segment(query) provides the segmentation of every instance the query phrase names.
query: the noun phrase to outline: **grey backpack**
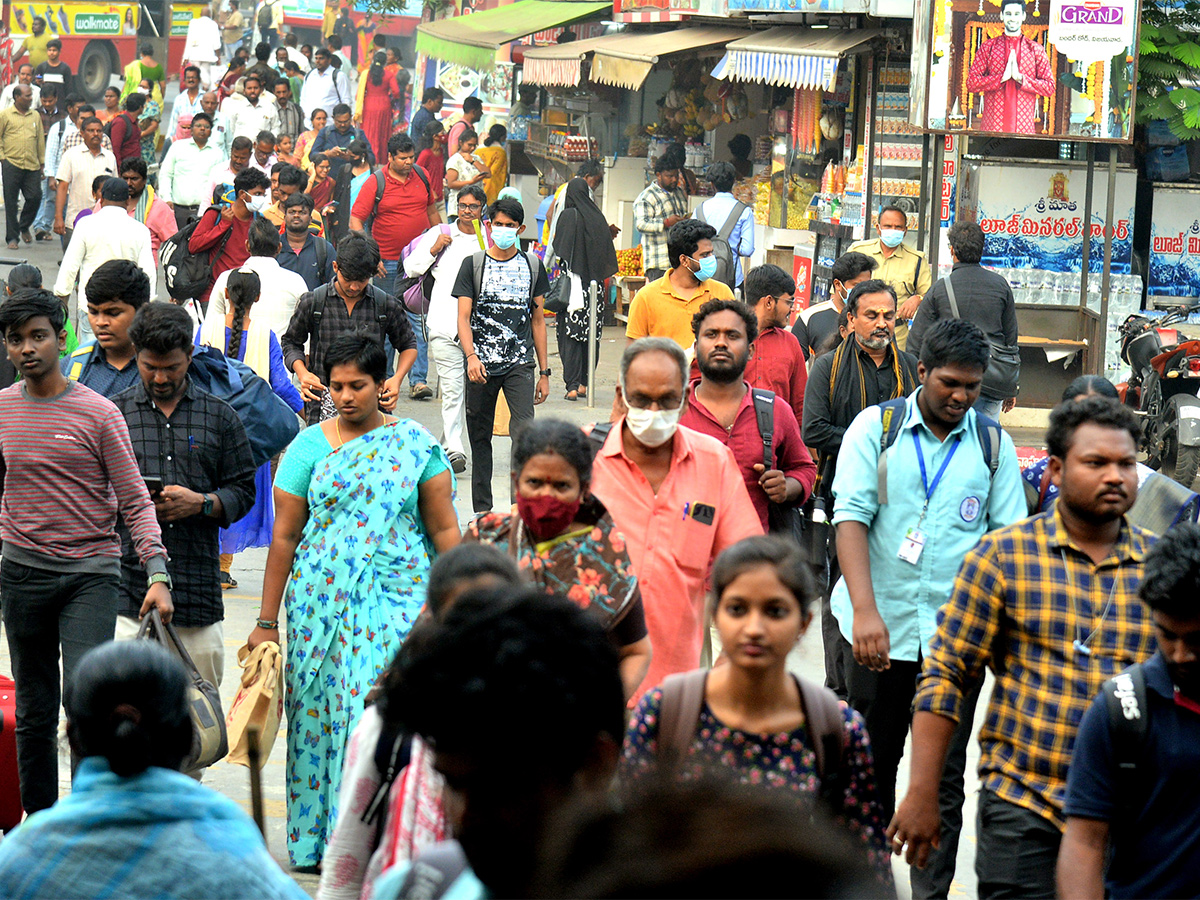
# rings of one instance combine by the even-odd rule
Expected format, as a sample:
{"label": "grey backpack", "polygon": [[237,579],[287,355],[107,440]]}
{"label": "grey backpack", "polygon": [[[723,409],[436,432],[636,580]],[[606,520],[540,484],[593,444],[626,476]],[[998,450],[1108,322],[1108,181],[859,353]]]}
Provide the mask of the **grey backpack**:
{"label": "grey backpack", "polygon": [[[714,256],[717,261],[717,269],[714,278],[724,283],[732,290],[737,284],[738,260],[729,242],[733,230],[743,213],[748,207],[744,203],[737,201],[713,240]],[[697,208],[695,216],[697,220],[709,224],[705,218],[703,205]]]}

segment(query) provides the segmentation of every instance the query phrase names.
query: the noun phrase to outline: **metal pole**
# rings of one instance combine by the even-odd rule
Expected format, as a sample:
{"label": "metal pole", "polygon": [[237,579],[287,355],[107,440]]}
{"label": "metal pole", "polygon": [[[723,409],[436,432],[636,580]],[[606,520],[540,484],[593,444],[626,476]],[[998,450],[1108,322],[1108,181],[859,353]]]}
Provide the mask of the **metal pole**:
{"label": "metal pole", "polygon": [[932,183],[929,226],[930,242],[927,255],[933,281],[937,281],[939,277],[938,271],[939,261],[941,221],[941,189],[944,165],[945,145],[945,135],[935,134],[934,140],[933,177]]}
{"label": "metal pole", "polygon": [[1113,245],[1115,237],[1115,223],[1114,218],[1117,153],[1115,147],[1109,145],[1108,175],[1104,241],[1104,261],[1102,277],[1098,351],[1099,360],[1096,369],[1102,374],[1106,361],[1106,345],[1108,333],[1108,322],[1111,281],[1111,268]]}
{"label": "metal pole", "polygon": [[598,354],[597,315],[597,303],[598,287],[596,281],[590,281],[589,286],[588,334],[587,346],[588,350],[587,370],[588,374],[588,383],[587,404],[588,408],[595,408],[596,386],[595,382],[596,362]]}
{"label": "metal pole", "polygon": [[1087,307],[1087,294],[1090,266],[1091,223],[1093,206],[1095,163],[1095,157],[1094,144],[1089,142],[1086,147],[1086,178],[1085,201],[1082,232],[1081,282],[1079,303],[1081,314]]}

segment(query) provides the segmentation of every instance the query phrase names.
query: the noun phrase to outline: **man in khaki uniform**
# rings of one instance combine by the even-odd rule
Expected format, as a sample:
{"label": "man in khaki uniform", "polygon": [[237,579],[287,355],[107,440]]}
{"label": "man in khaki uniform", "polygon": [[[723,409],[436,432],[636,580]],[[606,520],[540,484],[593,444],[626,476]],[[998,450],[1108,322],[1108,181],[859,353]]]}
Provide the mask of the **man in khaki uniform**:
{"label": "man in khaki uniform", "polygon": [[875,259],[878,264],[871,277],[885,281],[895,290],[899,303],[896,316],[895,339],[900,349],[905,349],[908,332],[908,322],[913,318],[924,295],[930,290],[932,283],[932,272],[923,252],[915,250],[903,242],[907,229],[907,214],[896,206],[885,206],[878,215],[879,238],[855,242],[846,252],[860,252]]}

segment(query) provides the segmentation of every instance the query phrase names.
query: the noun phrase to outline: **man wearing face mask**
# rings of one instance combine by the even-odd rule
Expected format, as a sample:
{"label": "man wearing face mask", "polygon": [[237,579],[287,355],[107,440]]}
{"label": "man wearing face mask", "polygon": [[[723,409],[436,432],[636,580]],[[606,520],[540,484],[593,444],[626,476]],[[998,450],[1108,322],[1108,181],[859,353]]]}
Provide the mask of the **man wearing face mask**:
{"label": "man wearing face mask", "polygon": [[250,226],[256,215],[262,213],[268,202],[267,191],[270,183],[267,175],[254,167],[245,167],[233,181],[233,200],[209,207],[201,217],[189,241],[189,250],[194,253],[209,251],[211,268],[210,284],[200,299],[202,309],[206,309],[213,282],[222,272],[241,267],[249,257],[248,242]]}
{"label": "man wearing face mask", "polygon": [[891,285],[898,299],[895,332],[896,341],[901,350],[906,348],[908,323],[916,314],[919,304],[932,285],[932,273],[923,252],[915,250],[904,243],[908,222],[907,214],[897,206],[885,206],[878,215],[879,238],[857,242],[849,247],[849,251],[862,253],[876,260],[877,267],[872,277],[880,279]]}
{"label": "man wearing face mask", "polygon": [[592,491],[606,506],[626,540],[626,546],[639,581],[653,653],[648,674],[628,702],[631,709],[646,691],[658,686],[666,676],[699,666],[705,619],[705,583],[708,570],[721,551],[745,537],[761,534],[763,529],[733,454],[715,438],[678,426],[686,406],[688,361],[682,347],[672,339],[650,336],[627,345],[620,364],[616,421],[593,427],[593,440],[604,437],[593,467]]}
{"label": "man wearing face mask", "polygon": [[811,494],[817,469],[801,439],[799,426],[790,407],[783,399],[772,394],[773,420],[772,447],[775,465],[768,469],[764,462],[764,445],[758,422],[757,405],[750,385],[744,378],[758,330],[756,314],[740,301],[714,300],[705,304],[693,319],[696,358],[701,378],[692,383],[681,425],[719,440],[732,451],[764,531],[768,528],[769,502],[798,506]]}
{"label": "man wearing face mask", "polygon": [[466,363],[466,423],[472,454],[472,505],[476,514],[492,510],[492,442],[496,402],[502,389],[511,414],[510,433],[514,443],[534,416],[534,406],[545,402],[549,392],[549,375],[543,298],[550,285],[543,264],[532,252],[521,252],[517,238],[524,229],[524,211],[520,202],[511,198],[498,199],[490,208],[492,246],[463,260],[451,292],[458,298],[457,332]]}
{"label": "man wearing face mask", "polygon": [[829,299],[809,306],[798,315],[792,328],[806,359],[810,360],[821,354],[824,348],[837,343],[839,318],[845,306],[846,298],[855,286],[871,277],[878,264],[874,258],[859,252],[846,252],[836,259],[832,268]]}
{"label": "man wearing face mask", "polygon": [[[874,279],[860,282],[849,292],[846,303],[850,333],[835,351],[819,356],[813,361],[806,388],[801,432],[806,445],[816,451],[819,470],[817,493],[824,500],[826,512],[833,509],[832,487],[843,436],[861,410],[891,399],[908,396],[918,386],[916,358],[898,348],[893,339],[896,297],[888,283]],[[819,585],[822,596],[822,633],[825,651],[826,685],[844,700],[848,695],[843,640],[829,605],[829,589],[840,576],[836,545],[831,539],[828,548],[829,572],[827,584]],[[843,255],[835,264],[835,272],[846,256],[868,257],[856,253]]]}
{"label": "man wearing face mask", "polygon": [[712,226],[694,219],[685,219],[671,227],[667,239],[667,250],[670,269],[662,278],[648,283],[636,294],[630,306],[626,334],[628,343],[643,337],[666,337],[674,340],[682,347],[689,350],[693,346],[692,317],[707,301],[714,299],[733,299],[732,289],[714,278],[717,264],[711,240],[718,234]]}

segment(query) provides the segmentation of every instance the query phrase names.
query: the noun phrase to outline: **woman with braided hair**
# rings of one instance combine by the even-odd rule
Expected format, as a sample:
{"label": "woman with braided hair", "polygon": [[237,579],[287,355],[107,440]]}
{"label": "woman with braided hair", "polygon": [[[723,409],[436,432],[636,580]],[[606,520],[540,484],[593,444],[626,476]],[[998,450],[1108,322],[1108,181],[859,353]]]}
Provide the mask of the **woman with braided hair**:
{"label": "woman with braided hair", "polygon": [[[229,310],[223,321],[210,315],[197,334],[197,346],[215,347],[231,359],[242,361],[260,377],[268,381],[276,394],[298,413],[303,410],[303,402],[298,391],[289,378],[278,339],[265,323],[251,321],[250,310],[260,297],[261,285],[259,275],[250,268],[245,267],[230,272],[226,286],[227,306]],[[229,528],[221,530],[221,567],[223,588],[233,588],[237,584],[230,574],[233,555],[245,549],[269,545],[274,521],[272,494],[271,464],[268,460],[256,472],[256,501],[251,510]],[[273,227],[265,219],[258,219],[251,227],[252,232],[257,227]]]}

